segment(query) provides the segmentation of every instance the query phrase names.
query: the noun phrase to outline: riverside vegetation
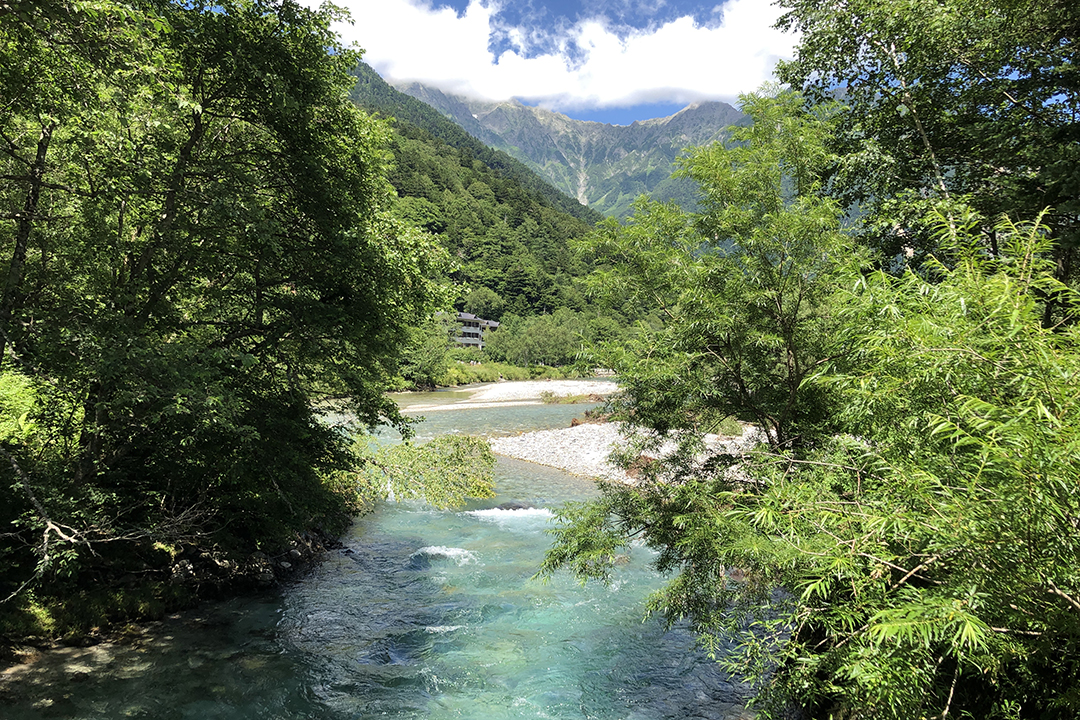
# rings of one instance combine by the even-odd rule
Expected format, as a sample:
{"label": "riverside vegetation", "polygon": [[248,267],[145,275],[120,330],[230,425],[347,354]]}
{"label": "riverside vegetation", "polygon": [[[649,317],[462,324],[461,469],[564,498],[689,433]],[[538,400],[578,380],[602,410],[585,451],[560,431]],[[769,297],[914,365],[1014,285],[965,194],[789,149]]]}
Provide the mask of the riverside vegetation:
{"label": "riverside vegetation", "polygon": [[[589,264],[569,253],[567,241],[586,235],[599,215],[556,191],[514,160],[482,146],[433,111],[386,86],[326,30],[334,13],[305,11],[288,2],[195,3],[15,3],[0,16],[10,113],[4,115],[3,186],[6,274],[0,317],[4,423],[5,521],[2,608],[5,635],[78,633],[113,619],[159,613],[198,594],[260,583],[332,537],[377,495],[363,470],[375,461],[318,422],[311,408],[326,398],[346,398],[361,427],[387,422],[408,434],[408,425],[383,390],[578,374],[582,343],[628,334],[641,309],[589,301],[576,286]],[[450,347],[453,308],[503,320],[503,329],[483,354]],[[271,468],[256,459],[280,443],[287,461]],[[396,118],[391,125],[356,110],[355,104]],[[75,64],[61,56],[69,44],[77,50]]]}
{"label": "riverside vegetation", "polygon": [[[480,145],[433,112],[382,84],[328,29],[338,10],[309,11],[292,2],[9,2],[0,12],[3,114],[0,124],[0,196],[6,273],[0,305],[0,405],[3,421],[0,557],[0,636],[80,634],[107,623],[164,611],[202,596],[265,583],[331,540],[387,487],[384,468],[457,468],[462,459],[443,447],[380,458],[320,421],[313,409],[331,397],[347,404],[359,428],[388,423],[407,435],[410,428],[384,390],[567,375],[585,340],[628,332],[639,311],[588,301],[575,284],[589,265],[569,252],[566,241],[586,235],[599,215],[550,187],[514,160]],[[483,356],[448,347],[455,328],[444,319],[456,308],[503,320],[504,331]],[[484,491],[486,450],[461,440],[478,463],[464,486],[446,482],[454,473],[426,471],[418,487],[437,497]],[[381,121],[356,107],[401,118]]]}
{"label": "riverside vegetation", "polygon": [[476,469],[460,486],[446,473],[421,472],[434,500],[485,491],[487,449],[463,439],[405,458],[375,456],[318,419],[314,406],[323,397],[341,397],[360,427],[388,423],[407,433],[409,424],[385,395],[412,327],[450,302],[448,253],[434,238],[396,215],[386,153],[391,131],[347,100],[358,55],[328,30],[337,10],[308,10],[292,2],[56,2],[7,2],[0,10],[0,241],[5,263],[0,329],[0,636],[80,636],[105,623],[159,613],[198,596],[264,583],[333,538],[396,477],[393,468],[438,465]]}
{"label": "riverside vegetation", "polygon": [[[626,393],[614,403],[614,416],[637,429],[624,468],[661,440],[678,440],[679,451],[646,467],[638,485],[605,484],[602,498],[564,509],[542,573],[568,568],[584,579],[604,579],[630,542],[645,542],[671,580],[649,603],[649,611],[693,622],[706,648],[739,647],[716,660],[758,681],[756,707],[764,717],[863,718],[1074,718],[1080,711],[1080,344],[1075,257],[1080,217],[1075,172],[1080,155],[1080,72],[1075,61],[1080,11],[1075,3],[971,0],[824,3],[785,0],[781,25],[802,32],[796,56],[778,75],[803,93],[776,90],[742,98],[753,126],[734,130],[735,144],[694,149],[681,169],[701,187],[698,213],[643,199],[626,225],[609,222],[582,247],[599,259],[593,290],[645,297],[661,310],[664,326],[598,350],[598,364],[616,370]],[[746,455],[702,457],[701,419],[729,413],[766,429],[768,441]]]}

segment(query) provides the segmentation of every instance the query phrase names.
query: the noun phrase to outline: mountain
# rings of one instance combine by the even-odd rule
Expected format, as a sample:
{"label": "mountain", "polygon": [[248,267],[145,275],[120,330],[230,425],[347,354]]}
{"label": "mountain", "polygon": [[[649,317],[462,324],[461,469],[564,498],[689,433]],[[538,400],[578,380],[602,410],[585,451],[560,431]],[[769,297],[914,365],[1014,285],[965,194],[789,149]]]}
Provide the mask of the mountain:
{"label": "mountain", "polygon": [[418,99],[398,91],[386,82],[366,63],[361,62],[353,72],[357,80],[351,91],[351,98],[359,107],[420,129],[447,145],[475,158],[493,171],[514,181],[527,191],[535,195],[545,204],[591,225],[601,219],[601,214],[578,201],[575,194],[568,194],[558,189],[521,161],[502,151],[489,147],[491,142],[475,132],[476,126],[463,126],[459,120],[450,120],[423,99]]}
{"label": "mountain", "polygon": [[727,127],[747,121],[745,116],[730,105],[719,102],[693,103],[670,117],[635,122],[627,126],[575,120],[543,108],[527,106],[518,101],[486,102],[450,95],[418,83],[403,83],[397,89],[439,110],[476,138],[522,161],[560,190],[608,216],[625,216],[636,197],[645,192],[660,200],[673,199],[692,206],[695,191],[690,181],[671,178],[674,162],[686,147],[707,144],[727,137]]}
{"label": "mountain", "polygon": [[393,119],[390,147],[394,159],[387,178],[396,190],[395,213],[434,235],[456,261],[449,277],[462,291],[459,308],[498,320],[503,313],[521,316],[539,315],[563,308],[579,311],[587,308],[589,302],[576,287],[575,279],[588,272],[588,264],[569,250],[571,242],[588,234],[603,216],[552,187],[521,162],[480,142],[433,108],[388,86],[369,66],[361,65],[355,71],[358,80],[352,91],[352,101],[365,110]]}

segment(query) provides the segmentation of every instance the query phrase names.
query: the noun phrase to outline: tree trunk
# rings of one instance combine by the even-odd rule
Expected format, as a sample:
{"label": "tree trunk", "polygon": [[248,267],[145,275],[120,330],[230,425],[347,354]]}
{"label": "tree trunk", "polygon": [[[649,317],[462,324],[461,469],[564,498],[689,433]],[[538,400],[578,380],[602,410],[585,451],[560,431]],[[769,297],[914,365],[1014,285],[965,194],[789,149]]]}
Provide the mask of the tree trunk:
{"label": "tree trunk", "polygon": [[29,175],[29,184],[22,212],[18,215],[18,226],[12,258],[9,267],[8,275],[0,301],[0,369],[2,369],[8,343],[13,344],[11,337],[12,322],[21,304],[21,287],[25,271],[26,257],[30,236],[38,210],[41,192],[44,182],[47,153],[52,135],[58,123],[53,121],[43,126],[37,145],[36,156]]}

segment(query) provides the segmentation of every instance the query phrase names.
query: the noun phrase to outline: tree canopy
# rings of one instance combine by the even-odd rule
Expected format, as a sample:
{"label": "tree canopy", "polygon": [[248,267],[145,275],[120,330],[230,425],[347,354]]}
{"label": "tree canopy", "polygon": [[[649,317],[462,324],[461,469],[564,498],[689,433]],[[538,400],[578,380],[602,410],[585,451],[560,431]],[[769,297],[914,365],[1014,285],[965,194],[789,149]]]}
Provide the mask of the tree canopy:
{"label": "tree canopy", "polygon": [[826,307],[838,278],[858,271],[860,254],[840,231],[841,212],[835,202],[818,195],[818,177],[830,159],[822,144],[831,124],[829,111],[813,114],[801,110],[802,99],[793,93],[774,97],[746,97],[743,107],[754,123],[733,130],[731,146],[716,144],[689,152],[680,171],[699,185],[702,211],[689,215],[673,205],[643,200],[626,226],[610,221],[582,247],[604,267],[590,278],[595,293],[629,296],[632,301],[652,308],[665,322],[655,331],[641,333],[631,348],[615,346],[603,366],[616,369],[626,390],[625,399],[640,421],[663,431],[695,428],[703,417],[735,415],[760,425],[777,448],[799,441],[801,423],[819,411],[824,398],[806,398],[805,381],[842,349],[836,342],[837,320]]}
{"label": "tree canopy", "polygon": [[[939,207],[937,216],[923,221],[941,255],[897,272],[870,270],[851,233],[841,231],[838,206],[820,195],[838,159],[827,151],[831,123],[847,121],[824,107],[807,108],[797,94],[743,99],[756,124],[735,148],[714,147],[692,154],[686,169],[702,187],[703,211],[691,216],[665,205],[644,202],[628,227],[609,227],[593,239],[615,262],[613,275],[596,276],[600,288],[622,276],[631,291],[647,294],[664,310],[664,326],[631,345],[600,352],[621,373],[628,392],[612,406],[634,440],[620,462],[644,470],[635,485],[604,484],[602,498],[563,510],[542,574],[565,566],[584,578],[606,578],[622,548],[638,539],[657,550],[655,566],[673,578],[648,607],[672,620],[687,618],[713,652],[733,641],[737,651],[717,659],[761,683],[757,706],[767,716],[784,717],[794,704],[810,717],[1073,717],[1080,680],[1073,647],[1080,636],[1080,568],[1076,561],[1076,431],[1080,368],[1075,325],[1042,326],[1046,298],[1073,304],[1077,295],[1058,278],[1053,249],[1061,236],[1037,216],[1027,223],[988,220],[958,203]],[[737,450],[708,435],[723,412],[763,427],[762,443]]]}
{"label": "tree canopy", "polygon": [[238,551],[277,548],[300,530],[339,527],[358,497],[340,475],[356,466],[347,438],[317,419],[317,401],[341,395],[361,424],[406,424],[384,392],[410,328],[448,298],[436,282],[447,255],[428,235],[391,215],[392,189],[386,180],[389,128],[355,108],[347,97],[358,55],[329,30],[335,10],[309,10],[290,0],[226,0],[222,2],[63,2],[7,4],[0,14],[0,245],[5,269],[0,310],[0,371],[24,417],[19,429],[3,432],[2,506],[3,599],[35,580],[68,576],[77,588],[115,566],[149,561],[152,544],[228,546]]}
{"label": "tree canopy", "polygon": [[[583,578],[607,578],[622,547],[638,539],[657,550],[655,566],[672,577],[648,609],[692,623],[706,648],[737,647],[717,660],[761,683],[757,707],[768,717],[873,718],[1072,718],[1080,705],[1080,672],[1074,660],[1080,631],[1076,438],[1080,366],[1075,321],[1078,119],[1075,2],[855,0],[837,3],[784,0],[780,26],[801,33],[795,59],[780,64],[779,77],[801,94],[743,98],[756,127],[738,136],[739,145],[693,151],[684,169],[702,188],[700,213],[643,201],[627,226],[607,225],[586,247],[606,254],[612,270],[594,274],[596,290],[619,287],[660,307],[664,323],[628,346],[600,348],[601,362],[619,370],[628,391],[612,406],[633,440],[617,459],[642,475],[635,485],[605,484],[601,499],[564,509],[541,573],[567,567]],[[764,430],[738,447],[707,434],[727,412]]]}
{"label": "tree canopy", "polygon": [[[847,205],[858,204],[867,218],[866,238],[890,258],[907,247],[921,254],[935,251],[933,228],[923,221],[929,207],[947,207],[950,202],[968,203],[987,218],[1002,214],[1030,220],[1049,207],[1042,221],[1054,233],[1059,278],[1073,279],[1080,209],[1076,168],[1080,159],[1080,75],[1075,62],[1080,15],[1075,4],[1064,0],[945,0],[861,0],[839,3],[786,0],[780,26],[802,34],[795,59],[778,66],[781,79],[804,91],[813,102],[841,99],[849,107],[831,145],[842,157],[831,174],[830,192]],[[1061,307],[1052,303],[1044,309],[1051,315]],[[984,229],[993,243],[993,224]]]}

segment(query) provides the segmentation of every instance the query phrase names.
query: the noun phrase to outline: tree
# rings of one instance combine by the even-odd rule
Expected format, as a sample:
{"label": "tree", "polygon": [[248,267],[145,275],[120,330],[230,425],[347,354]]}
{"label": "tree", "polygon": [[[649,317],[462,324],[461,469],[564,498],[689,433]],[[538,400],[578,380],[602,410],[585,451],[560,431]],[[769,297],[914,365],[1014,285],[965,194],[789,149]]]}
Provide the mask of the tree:
{"label": "tree", "polygon": [[449,353],[453,340],[461,331],[461,324],[445,312],[435,315],[418,326],[410,329],[410,339],[403,349],[399,371],[402,377],[418,388],[434,389],[446,373],[449,362]]}
{"label": "tree", "polygon": [[[709,620],[742,640],[746,662],[774,670],[762,702],[774,710],[794,698],[814,717],[1074,717],[1080,676],[1072,659],[1080,628],[1080,569],[1076,562],[1075,485],[1078,378],[1074,331],[1056,332],[1041,328],[1038,294],[1067,291],[1053,278],[1053,263],[1038,259],[1049,248],[1051,235],[1045,227],[999,221],[1000,255],[990,260],[982,250],[975,219],[969,215],[959,225],[960,246],[950,245],[957,218],[939,218],[940,239],[956,261],[953,267],[938,266],[934,283],[911,271],[896,277],[876,272],[854,288],[845,331],[860,349],[822,382],[841,399],[837,434],[817,452],[802,457],[755,453],[743,467],[753,486],[698,485],[695,504],[670,531],[683,559],[749,569],[753,576],[744,586],[728,581],[724,594],[695,600],[734,603],[731,616]],[[736,624],[749,615],[764,619],[751,634]],[[678,607],[681,596],[671,593],[664,600]]]}
{"label": "tree", "polygon": [[360,423],[407,425],[384,393],[411,325],[446,299],[434,283],[446,256],[429,237],[390,215],[391,191],[385,179],[387,127],[355,109],[346,98],[358,53],[340,45],[330,26],[337,15],[282,1],[84,3],[73,0],[0,11],[0,63],[8,108],[0,122],[4,142],[0,200],[6,203],[0,241],[7,269],[0,325],[8,351],[1,361],[35,379],[39,446],[6,445],[4,523],[17,522],[18,532],[3,539],[9,554],[4,578],[13,588],[27,578],[55,577],[64,561],[82,583],[99,567],[125,563],[156,540],[222,543],[238,548],[277,547],[299,529],[340,527],[356,497],[334,479],[357,464],[344,436],[319,421],[313,403],[329,395],[345,396]]}
{"label": "tree", "polygon": [[898,277],[872,274],[853,293],[848,329],[860,350],[827,384],[844,398],[842,426],[858,442],[837,438],[827,471],[808,465],[785,481],[775,467],[776,483],[766,504],[751,501],[739,515],[762,537],[797,550],[801,566],[782,581],[797,597],[794,631],[784,650],[786,693],[816,686],[802,698],[821,711],[829,707],[859,708],[871,716],[1073,717],[1080,702],[1080,670],[1072,660],[1080,633],[1080,570],[1076,558],[1077,498],[1067,488],[1075,486],[1078,381],[1075,330],[1042,329],[1040,296],[1072,293],[1054,278],[1055,265],[1046,259],[1054,234],[1036,222],[1019,226],[1003,218],[993,226],[999,240],[998,254],[988,258],[980,238],[981,217],[959,217],[960,245],[951,244],[957,218],[938,218],[940,240],[954,262],[937,266],[934,281],[910,271]]}
{"label": "tree", "polygon": [[[981,0],[863,0],[823,3],[806,0],[785,0],[781,27],[801,33],[795,60],[780,64],[779,76],[818,102],[831,102],[839,95],[848,106],[832,147],[843,157],[832,172],[829,190],[847,207],[861,202],[867,226],[866,236],[891,257],[907,249],[922,255],[935,250],[933,228],[924,222],[928,208],[967,202],[989,219],[1004,213],[1015,219],[1034,217],[1049,206],[1044,222],[1054,233],[1059,278],[1073,278],[1080,212],[1074,169],[1080,156],[1080,75],[1076,61],[1080,16],[1075,3],[1058,0],[1008,0],[1004,3]],[[988,246],[994,246],[993,223],[984,227]],[[1056,307],[1049,303],[1047,321]]]}
{"label": "tree", "polygon": [[486,319],[497,320],[501,317],[505,303],[495,292],[486,287],[478,287],[468,293],[464,300],[464,311]]}
{"label": "tree", "polygon": [[692,429],[705,414],[734,415],[762,426],[776,449],[809,440],[804,434],[819,417],[826,399],[807,386],[805,381],[845,348],[835,341],[837,321],[828,305],[839,278],[858,271],[860,255],[840,232],[840,211],[834,202],[818,196],[818,175],[830,159],[822,146],[830,125],[829,112],[805,113],[800,95],[783,92],[776,96],[744,96],[742,109],[754,119],[753,125],[733,130],[731,147],[719,143],[689,152],[681,171],[699,184],[702,212],[689,216],[674,206],[641,200],[626,227],[610,221],[584,247],[608,268],[592,277],[592,287],[598,293],[621,295],[664,316],[664,327],[654,332],[643,331],[630,349],[599,358],[600,365],[616,369],[624,386],[627,408],[633,408],[636,423],[661,432]]}
{"label": "tree", "polygon": [[560,308],[555,313],[522,318],[512,314],[505,316],[498,330],[485,333],[485,354],[495,360],[523,366],[536,365],[564,366],[572,364],[580,353],[588,327],[581,315],[565,308]]}
{"label": "tree", "polygon": [[[615,366],[629,370],[621,417],[656,450],[662,440],[679,440],[674,451],[656,452],[637,485],[603,484],[600,499],[563,509],[541,575],[565,566],[583,578],[609,578],[616,557],[634,540],[656,549],[655,566],[673,578],[647,605],[671,621],[686,617],[720,661],[760,683],[758,706],[766,717],[780,717],[792,709],[819,718],[1074,717],[1080,704],[1080,669],[1074,659],[1080,634],[1080,573],[1076,544],[1080,370],[1075,327],[1042,328],[1041,298],[1051,296],[1075,303],[1076,293],[1055,278],[1056,265],[1048,257],[1055,233],[1038,222],[1019,225],[1005,218],[992,225],[999,246],[989,254],[981,236],[987,220],[955,204],[937,217],[935,242],[949,258],[900,273],[859,272],[860,265],[844,259],[842,237],[819,231],[827,251],[787,254],[777,242],[789,208],[806,207],[801,217],[814,217],[815,199],[803,207],[796,195],[767,213],[753,214],[761,177],[774,177],[775,156],[754,146],[820,149],[823,133],[794,98],[747,103],[759,132],[735,150],[714,149],[716,163],[689,165],[703,184],[706,212],[693,223],[669,206],[643,203],[631,226],[598,238],[633,291],[649,295],[665,314],[664,334],[626,349]],[[782,386],[791,366],[757,348],[714,350],[721,319],[734,314],[767,349],[784,348],[784,317],[752,306],[758,298],[783,308],[799,279],[822,286],[804,295],[814,311],[792,324],[816,369],[800,377],[790,424],[762,425],[782,438],[735,455],[705,445],[700,414],[708,407],[739,407],[739,384],[715,381],[745,351],[757,379],[771,371]],[[770,252],[731,265],[742,276],[699,275],[725,257],[709,245],[725,237],[710,228],[737,228],[744,217],[754,237],[773,238]],[[815,189],[799,180],[800,163],[791,162],[780,186]],[[733,196],[726,189],[729,176],[738,175],[748,191]],[[625,468],[639,460],[640,443],[620,458]],[[784,398],[761,393],[776,409],[770,416],[781,417]],[[749,244],[733,231],[732,254]],[[802,261],[812,270],[787,274]]]}

